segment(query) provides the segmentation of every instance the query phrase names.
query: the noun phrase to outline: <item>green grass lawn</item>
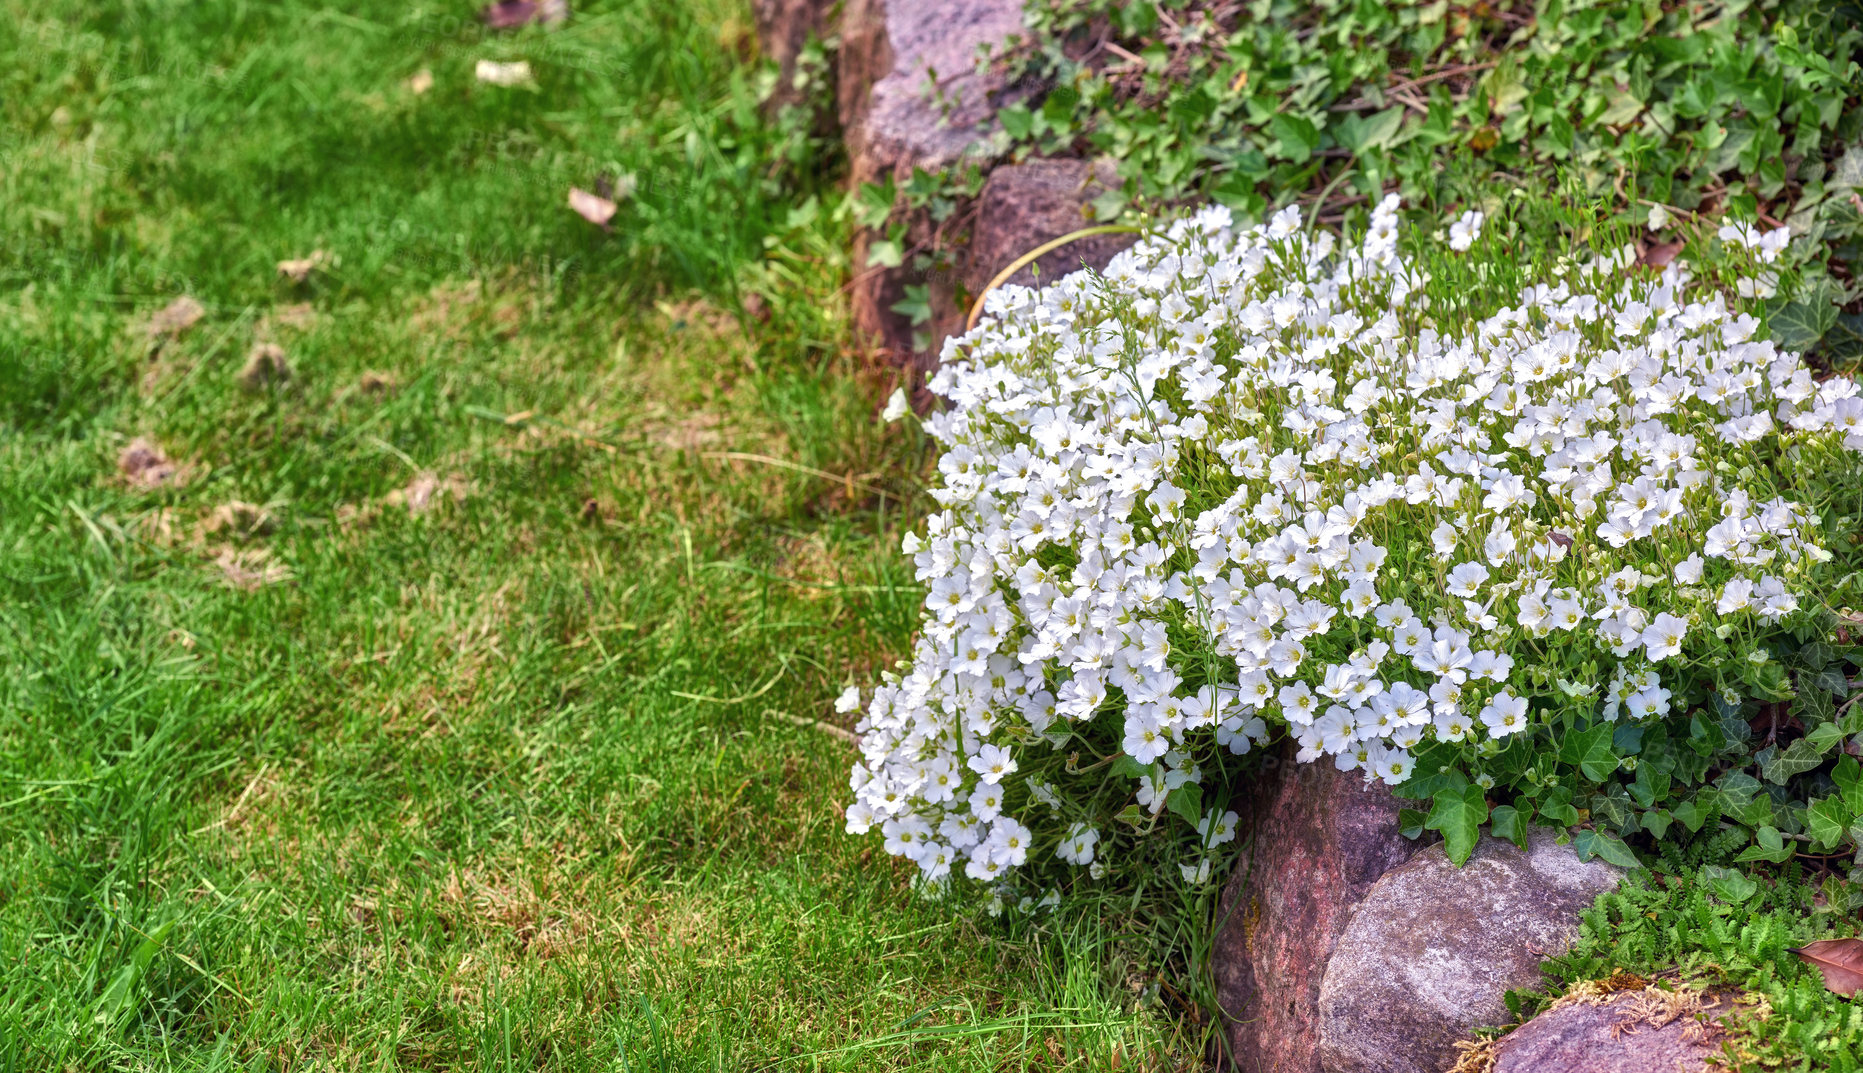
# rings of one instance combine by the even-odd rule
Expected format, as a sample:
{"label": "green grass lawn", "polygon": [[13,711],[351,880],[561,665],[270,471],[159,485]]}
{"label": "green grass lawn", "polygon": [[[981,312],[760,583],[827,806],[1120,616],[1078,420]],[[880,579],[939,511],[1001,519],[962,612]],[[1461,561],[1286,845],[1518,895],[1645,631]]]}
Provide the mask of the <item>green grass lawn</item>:
{"label": "green grass lawn", "polygon": [[[905,866],[840,832],[850,746],[818,726],[837,691],[905,653],[919,597],[897,551],[923,449],[906,429],[873,420],[887,383],[853,352],[841,308],[844,236],[830,212],[799,211],[824,169],[757,121],[748,12],[720,1],[585,0],[562,28],[486,37],[467,3],[0,0],[0,911],[0,1069],[510,1069],[621,1070],[1130,1068],[1196,1062],[1197,1048],[1122,978],[1117,941],[1070,917],[1012,925],[914,899]],[[569,212],[565,192],[605,174],[638,181],[608,233]],[[152,341],[150,316],[184,294],[205,310],[185,333]],[[505,89],[474,81],[477,60],[529,60],[535,84]],[[125,473],[121,457],[139,439],[173,469]],[[318,249],[330,259],[300,285],[274,267]],[[248,364],[259,343],[282,347],[288,379]],[[754,291],[768,319],[739,314]]]}

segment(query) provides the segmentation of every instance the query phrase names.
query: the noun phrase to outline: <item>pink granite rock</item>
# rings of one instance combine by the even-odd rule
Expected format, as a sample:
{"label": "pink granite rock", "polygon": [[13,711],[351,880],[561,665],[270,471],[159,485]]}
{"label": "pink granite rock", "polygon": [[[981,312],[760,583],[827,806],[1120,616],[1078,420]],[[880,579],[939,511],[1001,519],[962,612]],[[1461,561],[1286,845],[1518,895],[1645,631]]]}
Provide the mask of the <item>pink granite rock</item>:
{"label": "pink granite rock", "polygon": [[1729,994],[1707,994],[1702,1011],[1669,1019],[1670,1011],[1663,1010],[1672,997],[1660,991],[1622,991],[1597,1004],[1574,1002],[1544,1012],[1495,1042],[1493,1073],[1695,1073],[1708,1068],[1708,1059],[1721,1052],[1718,1019],[1733,1007]]}
{"label": "pink granite rock", "polygon": [[1484,837],[1463,867],[1454,866],[1439,843],[1423,849],[1379,879],[1358,904],[1324,968],[1317,1002],[1320,1067],[1330,1073],[1439,1073],[1455,1061],[1454,1043],[1476,1027],[1508,1023],[1505,991],[1539,987],[1541,962],[1566,951],[1576,932],[1580,913],[1622,880],[1623,870],[1599,860],[1579,861],[1576,852],[1547,829],[1535,828],[1525,851],[1507,842]]}
{"label": "pink granite rock", "polygon": [[1220,1003],[1229,1018],[1230,1069],[1256,1073],[1314,1073],[1319,1069],[1321,979],[1355,908],[1385,872],[1409,859],[1420,845],[1401,836],[1398,823],[1399,801],[1380,785],[1367,785],[1359,774],[1338,771],[1332,763],[1294,764],[1286,753],[1269,758],[1270,767],[1259,774],[1245,820],[1250,847],[1239,862],[1224,894],[1223,919],[1213,953]]}

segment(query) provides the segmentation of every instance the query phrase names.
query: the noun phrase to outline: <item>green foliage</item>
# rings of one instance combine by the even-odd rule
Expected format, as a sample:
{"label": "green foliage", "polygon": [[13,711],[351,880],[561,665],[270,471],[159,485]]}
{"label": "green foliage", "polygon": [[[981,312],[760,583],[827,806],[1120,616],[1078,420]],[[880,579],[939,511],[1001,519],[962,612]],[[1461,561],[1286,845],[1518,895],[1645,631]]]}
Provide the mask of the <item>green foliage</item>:
{"label": "green foliage", "polygon": [[[0,595],[0,1069],[969,1070],[1059,1061],[1095,1069],[1160,1053],[1173,1038],[1155,987],[1157,951],[1181,940],[1182,917],[1132,922],[1104,904],[999,925],[912,900],[903,874],[840,834],[847,748],[819,726],[839,688],[904,649],[918,595],[895,553],[918,444],[877,428],[835,292],[848,267],[832,157],[797,168],[794,132],[759,118],[759,74],[736,61],[720,27],[749,24],[741,4],[578,2],[561,28],[490,35],[465,3],[0,1]],[[628,173],[638,182],[606,232],[564,208],[566,188]],[[118,472],[118,453],[137,436],[160,443],[184,476],[145,488]],[[260,340],[285,347],[293,376],[257,391],[238,383],[243,356]],[[207,310],[191,332],[152,346],[147,317],[184,292]],[[530,89],[477,84],[475,61],[525,59],[537,73]],[[275,262],[319,248],[332,259],[302,285],[279,279]],[[407,496],[424,474],[444,481],[425,512]],[[264,513],[264,525],[226,526],[242,504]],[[434,85],[417,95],[403,81],[425,67]],[[768,317],[739,317],[754,292]]]}
{"label": "green foliage", "polygon": [[1751,219],[1759,212],[1794,225],[1790,263],[1810,266],[1818,286],[1781,305],[1777,339],[1796,350],[1823,343],[1839,362],[1863,359],[1863,297],[1847,268],[1863,250],[1863,110],[1858,103],[1863,14],[1854,3],[1725,2],[1663,6],[1637,0],[1517,0],[1495,4],[1265,0],[1225,6],[1182,0],[1029,0],[1030,43],[1006,54],[1014,79],[1039,91],[1003,113],[1004,128],[1025,153],[1112,155],[1126,178],[1124,196],[1098,205],[1102,219],[1137,204],[1212,198],[1253,216],[1296,198],[1344,208],[1394,185],[1409,201],[1442,209],[1476,195],[1486,176],[1577,183],[1586,195],[1614,198],[1621,220],[1643,225],[1653,206]]}
{"label": "green foliage", "polygon": [[1733,987],[1762,996],[1765,1002],[1744,1001],[1730,1018],[1729,1067],[1737,1070],[1812,1069],[1851,1073],[1863,1068],[1863,1007],[1826,989],[1817,971],[1788,951],[1811,941],[1855,935],[1855,922],[1847,916],[1863,899],[1863,887],[1832,876],[1810,877],[1795,865],[1764,875],[1709,864],[1670,875],[1635,877],[1585,911],[1577,937],[1568,953],[1545,964],[1548,983],[1545,996],[1509,994],[1510,1006],[1521,1020],[1574,985],[1622,970],[1647,977],[1672,973],[1691,986],[1710,988]]}

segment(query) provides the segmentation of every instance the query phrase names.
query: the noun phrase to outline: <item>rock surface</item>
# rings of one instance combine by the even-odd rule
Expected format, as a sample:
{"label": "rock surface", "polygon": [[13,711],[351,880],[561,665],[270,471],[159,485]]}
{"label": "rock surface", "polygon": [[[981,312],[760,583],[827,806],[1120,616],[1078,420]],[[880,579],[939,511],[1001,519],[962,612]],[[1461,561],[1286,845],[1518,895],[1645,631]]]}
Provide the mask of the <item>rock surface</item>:
{"label": "rock surface", "polygon": [[[1022,0],[847,0],[841,19],[837,98],[853,183],[908,180],[916,167],[933,172],[965,162],[991,163],[996,147],[992,138],[995,110],[1017,94],[1000,75],[976,70],[979,46],[997,50],[1022,31]],[[858,233],[852,253],[856,274],[849,291],[855,327],[884,346],[892,363],[916,367],[921,373],[933,363],[939,339],[950,326],[961,263],[938,273],[915,271],[911,263],[894,268],[868,268],[868,255],[875,235]],[[933,313],[926,347],[914,346],[915,325],[893,308],[907,297],[907,286],[926,286]],[[932,231],[923,221],[915,221],[906,243],[918,247],[931,246]]]}
{"label": "rock surface", "polygon": [[838,102],[856,182],[918,167],[936,171],[976,152],[993,127],[994,114],[1007,87],[1000,76],[976,72],[979,45],[997,49],[1023,29],[1021,0],[847,0],[841,20],[841,51]]}
{"label": "rock surface", "polygon": [[1508,842],[1484,838],[1464,867],[1454,867],[1439,844],[1423,850],[1379,879],[1358,904],[1323,972],[1318,1001],[1320,1067],[1332,1073],[1439,1073],[1455,1061],[1454,1043],[1478,1026],[1506,1023],[1505,990],[1540,985],[1539,963],[1569,947],[1581,911],[1622,879],[1622,870],[1598,860],[1581,863],[1569,845],[1558,845],[1552,832],[1536,828],[1525,851]]}
{"label": "rock surface", "polygon": [[761,52],[778,66],[778,82],[767,104],[772,110],[796,102],[801,98],[794,85],[795,65],[810,37],[825,38],[831,33],[831,0],[753,0],[752,5]]}
{"label": "rock surface", "polygon": [[[979,198],[978,217],[969,250],[965,284],[973,296],[1000,271],[1025,253],[1044,242],[1092,225],[1091,206],[1093,199],[1120,186],[1115,164],[1107,158],[1095,161],[1038,159],[997,168],[989,174]],[[1026,266],[1006,282],[1027,286],[1053,281],[1087,264],[1100,269],[1117,253],[1135,242],[1135,234],[1111,234],[1088,237],[1046,254],[1035,263],[1040,268],[1039,277]]]}
{"label": "rock surface", "polygon": [[1331,763],[1297,764],[1283,751],[1257,779],[1252,801],[1246,810],[1249,844],[1224,894],[1223,916],[1213,955],[1220,1002],[1229,1017],[1230,1068],[1255,1073],[1312,1073],[1319,1070],[1319,1002],[1323,973],[1356,906],[1387,871],[1409,859],[1420,845],[1399,834],[1399,801],[1380,785],[1367,785],[1358,773],[1339,772]]}
{"label": "rock surface", "polygon": [[1546,1011],[1494,1043],[1492,1073],[1692,1073],[1706,1069],[1708,1057],[1719,1053],[1720,1030],[1713,1021],[1732,1007],[1726,995],[1704,995],[1700,1012],[1675,1010],[1675,993],[1653,990],[1622,991],[1599,1003],[1574,1002]]}

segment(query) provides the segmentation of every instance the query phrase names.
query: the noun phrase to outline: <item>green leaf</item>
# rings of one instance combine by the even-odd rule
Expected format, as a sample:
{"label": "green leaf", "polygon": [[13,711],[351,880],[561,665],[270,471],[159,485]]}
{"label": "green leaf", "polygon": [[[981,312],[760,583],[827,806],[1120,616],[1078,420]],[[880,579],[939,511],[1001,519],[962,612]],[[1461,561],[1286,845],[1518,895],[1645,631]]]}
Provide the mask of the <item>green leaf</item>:
{"label": "green leaf", "polygon": [[911,326],[915,327],[930,322],[932,313],[929,285],[908,285],[904,287],[905,297],[890,307],[892,311],[909,317]]}
{"label": "green leaf", "polygon": [[1586,729],[1569,732],[1561,744],[1560,759],[1568,764],[1579,768],[1584,777],[1594,783],[1601,782],[1617,769],[1619,761],[1613,750],[1613,726],[1608,723],[1599,723]]}
{"label": "green leaf", "polygon": [[1609,833],[1587,828],[1574,833],[1573,847],[1581,861],[1586,861],[1595,856],[1609,863],[1623,868],[1634,869],[1642,867],[1642,863],[1624,842],[1617,836]]}
{"label": "green leaf", "polygon": [[1130,804],[1115,817],[1118,821],[1126,823],[1135,827],[1142,826],[1146,818],[1146,812],[1136,804]]}
{"label": "green leaf", "polygon": [[1794,855],[1794,849],[1786,844],[1780,831],[1771,825],[1763,825],[1758,828],[1755,838],[1755,845],[1749,847],[1735,858],[1736,862],[1743,862],[1753,860],[1763,860],[1775,863],[1783,863]]}
{"label": "green leaf", "polygon": [[[1834,741],[1842,738],[1839,730],[1835,739],[1825,735],[1825,742],[1822,746],[1812,735],[1795,740],[1789,747],[1761,763],[1761,774],[1765,781],[1782,786],[1793,777],[1819,767],[1823,761],[1823,754]],[[1835,731],[1836,727],[1825,724]]]}
{"label": "green leaf", "polygon": [[1711,891],[1718,897],[1736,906],[1752,897],[1758,890],[1758,884],[1740,870],[1716,865],[1707,865],[1700,870],[1700,877],[1706,881]]}
{"label": "green leaf", "polygon": [[1718,792],[1706,790],[1697,793],[1672,807],[1671,814],[1675,820],[1682,823],[1691,833],[1700,831],[1703,825],[1719,811],[1718,805],[1719,797]]}
{"label": "green leaf", "polygon": [[1769,324],[1771,338],[1782,350],[1805,351],[1815,346],[1836,323],[1838,307],[1822,300],[1822,295],[1795,300],[1773,315]]}
{"label": "green leaf", "polygon": [[1269,126],[1269,133],[1278,140],[1275,149],[1278,154],[1296,164],[1305,164],[1319,144],[1320,135],[1317,127],[1309,120],[1283,113],[1275,116]]}
{"label": "green leaf", "polygon": [[1401,835],[1408,839],[1416,839],[1421,835],[1427,817],[1423,810],[1405,807],[1399,809],[1398,822]]}
{"label": "green leaf", "polygon": [[1646,810],[1641,816],[1640,820],[1642,827],[1655,838],[1660,839],[1665,836],[1674,819],[1668,810],[1660,808]]}
{"label": "green leaf", "polygon": [[1863,814],[1863,766],[1856,758],[1846,755],[1839,759],[1831,774],[1841,793],[1847,810],[1853,814]]}
{"label": "green leaf", "polygon": [[1193,826],[1202,819],[1202,787],[1195,783],[1187,783],[1170,792],[1167,802],[1167,808]]}
{"label": "green leaf", "polygon": [[1129,754],[1122,754],[1112,761],[1109,774],[1136,779],[1145,777],[1148,772],[1148,768],[1138,762]]}
{"label": "green leaf", "polygon": [[1548,791],[1538,806],[1539,815],[1559,827],[1569,827],[1578,823],[1578,811],[1571,803],[1571,791],[1564,787],[1556,787]]}
{"label": "green leaf", "polygon": [[1805,813],[1805,831],[1814,841],[1820,850],[1832,849],[1844,840],[1847,828],[1853,817],[1839,796],[1831,795],[1810,804]]}
{"label": "green leaf", "polygon": [[1484,791],[1478,786],[1471,785],[1459,791],[1447,789],[1438,792],[1434,797],[1434,806],[1425,824],[1426,828],[1442,832],[1445,842],[1445,849],[1449,857],[1458,867],[1465,863],[1479,840],[1481,824],[1487,820],[1488,814]]}
{"label": "green leaf", "polygon": [[1523,815],[1515,806],[1501,805],[1493,808],[1490,813],[1490,832],[1497,838],[1510,840],[1524,850],[1527,846],[1526,828],[1530,811]]}

